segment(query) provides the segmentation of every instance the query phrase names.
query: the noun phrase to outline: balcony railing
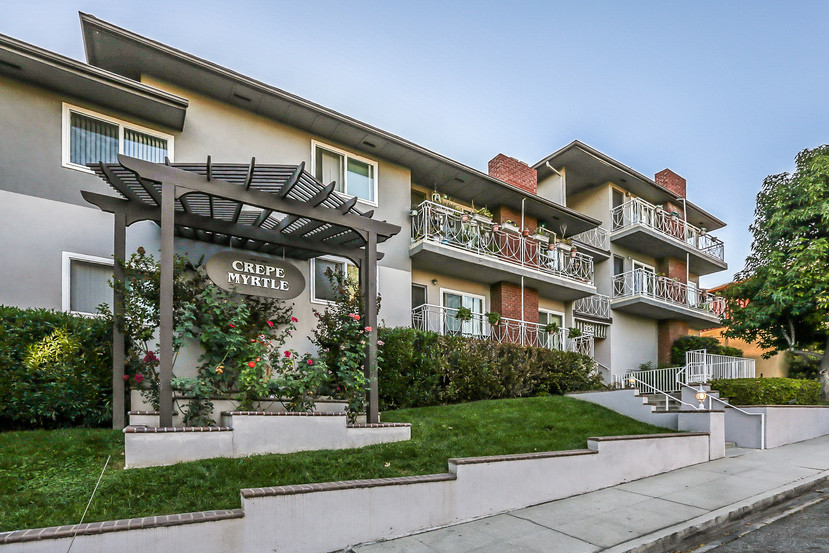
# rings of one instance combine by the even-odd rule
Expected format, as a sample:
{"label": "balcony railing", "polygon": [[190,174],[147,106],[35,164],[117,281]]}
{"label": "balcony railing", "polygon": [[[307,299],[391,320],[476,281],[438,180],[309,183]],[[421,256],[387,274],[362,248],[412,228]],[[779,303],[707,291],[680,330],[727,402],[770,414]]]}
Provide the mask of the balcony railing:
{"label": "balcony railing", "polygon": [[609,232],[605,229],[601,227],[596,227],[589,230],[572,236],[572,239],[586,245],[602,250],[609,251],[610,247]]}
{"label": "balcony railing", "polygon": [[684,242],[703,253],[724,262],[724,245],[722,241],[710,235],[679,217],[671,214],[639,198],[635,198],[622,204],[612,210],[612,230],[614,231],[637,225],[642,225],[652,229],[667,237]]}
{"label": "balcony railing", "polygon": [[725,304],[724,298],[702,291],[695,287],[642,269],[635,269],[613,277],[613,299],[637,296],[645,296],[673,304],[709,313],[718,316],[724,312]]}
{"label": "balcony railing", "polygon": [[458,309],[429,304],[425,304],[412,309],[412,328],[437,332],[443,335],[454,335],[482,339],[488,339],[501,343],[513,343],[521,345],[565,351],[573,351],[592,357],[594,356],[594,345],[593,336],[587,335],[569,338],[569,329],[565,328],[553,333],[549,333],[544,329],[546,325],[502,317],[497,325],[491,325],[485,315],[480,313],[472,313],[470,319],[464,320],[457,318]]}
{"label": "balcony railing", "polygon": [[530,268],[558,277],[593,285],[594,276],[593,261],[591,256],[567,249],[563,249],[555,244],[555,235],[548,242],[540,237],[536,238],[505,230],[480,216],[468,214],[430,201],[425,201],[412,211],[412,242],[423,240],[442,244],[517,265]]}
{"label": "balcony railing", "polygon": [[576,315],[582,315],[607,319],[611,318],[610,311],[610,300],[609,296],[599,294],[575,300],[573,304],[573,308]]}

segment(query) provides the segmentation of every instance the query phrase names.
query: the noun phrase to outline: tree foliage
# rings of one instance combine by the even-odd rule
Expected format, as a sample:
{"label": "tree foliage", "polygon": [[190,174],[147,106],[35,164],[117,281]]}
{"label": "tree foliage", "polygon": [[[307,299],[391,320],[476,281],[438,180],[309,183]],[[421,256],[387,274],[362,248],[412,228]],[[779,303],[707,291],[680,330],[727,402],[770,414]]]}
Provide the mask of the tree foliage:
{"label": "tree foliage", "polygon": [[726,336],[741,338],[770,350],[768,356],[783,350],[806,356],[822,356],[816,350],[823,349],[821,369],[829,372],[829,348],[825,347],[829,339],[829,144],[814,149],[801,151],[796,158],[796,168],[793,174],[783,173],[767,177],[757,198],[754,221],[750,227],[753,237],[752,249],[744,269],[735,276],[736,282],[725,291],[729,306],[724,321],[728,328]]}

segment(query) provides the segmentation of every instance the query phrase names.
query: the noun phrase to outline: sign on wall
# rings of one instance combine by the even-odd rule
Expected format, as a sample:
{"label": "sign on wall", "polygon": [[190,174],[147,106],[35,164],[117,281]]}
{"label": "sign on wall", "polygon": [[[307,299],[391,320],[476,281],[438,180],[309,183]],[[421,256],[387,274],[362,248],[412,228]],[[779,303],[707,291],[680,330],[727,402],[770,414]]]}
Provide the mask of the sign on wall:
{"label": "sign on wall", "polygon": [[266,258],[236,251],[225,251],[212,256],[208,260],[206,264],[206,271],[210,279],[221,288],[227,290],[249,295],[262,296],[286,300],[297,297],[303,290],[305,286],[305,279],[299,270],[288,262]]}

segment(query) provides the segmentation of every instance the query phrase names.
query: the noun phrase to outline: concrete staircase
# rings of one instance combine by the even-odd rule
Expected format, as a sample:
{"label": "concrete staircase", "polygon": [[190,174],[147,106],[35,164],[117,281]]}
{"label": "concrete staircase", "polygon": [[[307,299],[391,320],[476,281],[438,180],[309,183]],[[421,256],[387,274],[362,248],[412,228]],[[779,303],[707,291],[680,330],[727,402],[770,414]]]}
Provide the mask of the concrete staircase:
{"label": "concrete staircase", "polygon": [[653,412],[659,412],[663,413],[668,412],[679,412],[681,405],[679,399],[672,394],[658,393],[650,393],[646,394],[640,394],[643,399],[643,403],[651,407]]}

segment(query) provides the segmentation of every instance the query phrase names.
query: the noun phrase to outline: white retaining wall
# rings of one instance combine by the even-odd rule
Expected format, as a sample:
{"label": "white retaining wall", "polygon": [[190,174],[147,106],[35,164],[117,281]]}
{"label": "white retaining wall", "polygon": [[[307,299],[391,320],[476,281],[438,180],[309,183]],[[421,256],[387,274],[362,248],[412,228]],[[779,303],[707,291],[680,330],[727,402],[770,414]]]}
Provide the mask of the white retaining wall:
{"label": "white retaining wall", "polygon": [[[829,407],[819,406],[796,406],[741,406],[740,408],[751,413],[761,413],[765,415],[765,448],[773,448],[829,434]],[[760,448],[760,417],[746,415],[732,408],[726,408],[726,440],[735,442],[739,447]]]}
{"label": "white retaining wall", "polygon": [[597,404],[639,421],[659,427],[677,430],[677,412],[654,412],[652,406],[645,403],[646,399],[638,394],[638,390],[632,389],[615,390],[573,393],[566,396]]}
{"label": "white retaining wall", "polygon": [[347,425],[345,413],[232,412],[221,417],[226,426],[216,427],[178,428],[128,427],[124,430],[125,442],[125,467],[130,468],[170,465],[180,462],[220,457],[242,457],[259,454],[276,454],[325,449],[347,449],[382,443],[405,441],[411,439],[411,425],[404,423],[363,424]]}
{"label": "white retaining wall", "polygon": [[[594,438],[588,440],[588,450],[513,455],[449,460],[448,474],[241,490],[243,518],[219,519],[212,512],[195,514],[218,519],[197,523],[191,515],[174,515],[85,525],[72,548],[86,552],[144,553],[148,551],[175,551],[179,553],[207,553],[237,551],[248,553],[326,553],[358,543],[392,537],[575,495],[707,461],[710,457],[708,434],[688,433]],[[0,553],[39,553],[64,552],[68,544],[67,534],[71,527],[0,533]],[[134,529],[145,523],[162,527]]]}

